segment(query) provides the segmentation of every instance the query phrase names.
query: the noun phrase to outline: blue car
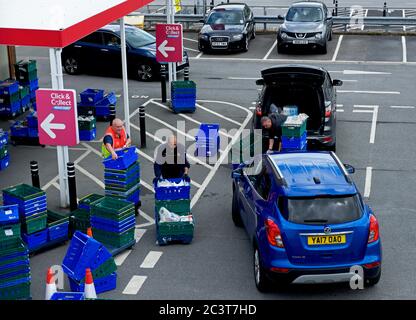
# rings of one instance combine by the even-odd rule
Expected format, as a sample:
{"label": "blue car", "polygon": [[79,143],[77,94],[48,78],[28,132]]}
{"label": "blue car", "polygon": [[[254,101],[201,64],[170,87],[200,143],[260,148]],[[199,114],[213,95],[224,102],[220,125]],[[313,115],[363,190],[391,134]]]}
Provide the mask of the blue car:
{"label": "blue car", "polygon": [[236,226],[245,227],[254,248],[254,273],[256,286],[261,291],[267,291],[273,286],[296,284],[338,282],[349,282],[358,271],[363,286],[371,286],[377,284],[381,275],[382,250],[378,223],[376,217],[369,206],[365,204],[356,186],[348,174],[355,172],[353,166],[342,164],[334,152],[307,152],[297,151],[261,155],[250,162],[243,163],[232,172],[233,184],[232,217]]}

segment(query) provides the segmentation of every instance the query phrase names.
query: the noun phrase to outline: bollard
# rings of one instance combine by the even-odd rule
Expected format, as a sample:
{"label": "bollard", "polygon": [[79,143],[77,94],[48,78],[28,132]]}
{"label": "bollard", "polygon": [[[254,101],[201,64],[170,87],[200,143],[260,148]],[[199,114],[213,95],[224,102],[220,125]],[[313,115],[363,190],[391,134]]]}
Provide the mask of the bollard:
{"label": "bollard", "polygon": [[212,10],[214,6],[214,0],[211,0],[210,9]]}
{"label": "bollard", "polygon": [[114,105],[110,105],[109,108],[109,114],[110,126],[112,125],[112,121],[116,118],[116,106]]}
{"label": "bollard", "polygon": [[184,70],[184,79],[185,81],[189,81],[189,67],[185,67]]}
{"label": "bollard", "polygon": [[72,162],[68,162],[67,164],[68,184],[69,195],[70,203],[70,210],[71,212],[77,210],[78,206],[77,199],[76,182],[75,175],[75,164]]}
{"label": "bollard", "polygon": [[145,148],[146,146],[146,137],[145,118],[145,108],[143,105],[139,107],[139,114],[140,136],[141,148]]}
{"label": "bollard", "polygon": [[195,3],[194,8],[194,15],[198,14],[197,13],[197,6]]}
{"label": "bollard", "polygon": [[32,186],[40,189],[40,183],[38,166],[38,162],[36,161],[30,161],[30,166],[32,182]]}
{"label": "bollard", "polygon": [[387,15],[387,4],[388,3],[384,2],[383,11],[383,17],[386,17]]}
{"label": "bollard", "polygon": [[335,0],[335,16],[338,16],[338,0]]}
{"label": "bollard", "polygon": [[161,65],[161,87],[162,103],[165,103],[167,99],[166,84],[166,65]]}

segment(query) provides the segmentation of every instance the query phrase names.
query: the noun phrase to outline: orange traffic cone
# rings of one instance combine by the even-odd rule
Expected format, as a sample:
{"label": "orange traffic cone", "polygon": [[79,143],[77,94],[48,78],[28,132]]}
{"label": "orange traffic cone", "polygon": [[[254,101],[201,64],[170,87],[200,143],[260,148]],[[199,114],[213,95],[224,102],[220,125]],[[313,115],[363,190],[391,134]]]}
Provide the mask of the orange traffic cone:
{"label": "orange traffic cone", "polygon": [[87,268],[86,271],[85,283],[84,290],[85,298],[88,299],[96,299],[97,297],[95,287],[93,280],[92,274],[90,268]]}
{"label": "orange traffic cone", "polygon": [[51,268],[49,268],[47,272],[46,283],[46,287],[45,300],[50,300],[53,294],[57,292],[56,283],[55,284],[54,274]]}
{"label": "orange traffic cone", "polygon": [[88,228],[87,229],[87,235],[92,238],[93,238],[92,228],[90,227]]}

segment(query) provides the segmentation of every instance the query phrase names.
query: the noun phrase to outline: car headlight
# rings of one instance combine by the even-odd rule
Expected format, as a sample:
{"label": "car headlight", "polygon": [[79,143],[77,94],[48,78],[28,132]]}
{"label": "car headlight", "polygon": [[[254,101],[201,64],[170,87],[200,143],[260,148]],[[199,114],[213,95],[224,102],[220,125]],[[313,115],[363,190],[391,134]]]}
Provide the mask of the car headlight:
{"label": "car headlight", "polygon": [[322,38],[322,33],[317,33],[315,36],[315,38],[319,40],[320,39]]}
{"label": "car headlight", "polygon": [[209,38],[209,36],[205,34],[201,34],[200,33],[199,38],[203,40],[208,40]]}
{"label": "car headlight", "polygon": [[280,34],[282,39],[287,39],[288,37],[287,33],[285,32],[281,32]]}
{"label": "car headlight", "polygon": [[237,41],[242,39],[243,37],[243,35],[241,34],[237,34],[239,35],[233,35],[232,39]]}

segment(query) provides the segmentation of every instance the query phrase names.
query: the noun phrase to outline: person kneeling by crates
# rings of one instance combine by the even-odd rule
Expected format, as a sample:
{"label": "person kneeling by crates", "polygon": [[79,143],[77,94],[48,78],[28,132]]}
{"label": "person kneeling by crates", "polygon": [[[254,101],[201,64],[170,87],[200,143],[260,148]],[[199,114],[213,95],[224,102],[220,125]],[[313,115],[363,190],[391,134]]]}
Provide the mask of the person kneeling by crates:
{"label": "person kneeling by crates", "polygon": [[182,144],[178,144],[176,136],[170,136],[167,143],[161,144],[155,152],[156,156],[154,164],[154,171],[156,180],[176,178],[180,178],[189,179],[188,175],[190,167],[188,160],[186,155],[185,148]]}
{"label": "person kneeling by crates", "polygon": [[103,158],[107,158],[111,155],[113,160],[116,160],[118,157],[115,151],[131,146],[131,140],[129,136],[126,132],[123,121],[121,119],[115,118],[110,125],[106,131],[103,140],[102,150],[102,154]]}

